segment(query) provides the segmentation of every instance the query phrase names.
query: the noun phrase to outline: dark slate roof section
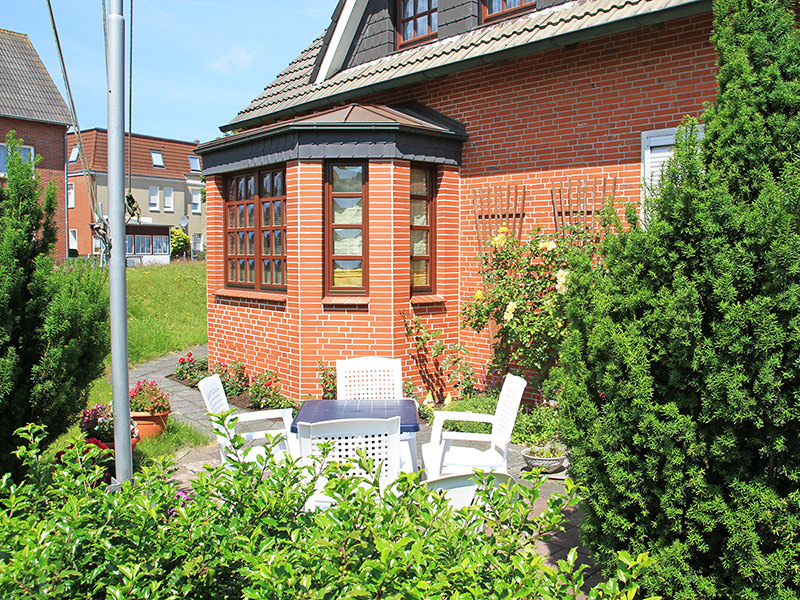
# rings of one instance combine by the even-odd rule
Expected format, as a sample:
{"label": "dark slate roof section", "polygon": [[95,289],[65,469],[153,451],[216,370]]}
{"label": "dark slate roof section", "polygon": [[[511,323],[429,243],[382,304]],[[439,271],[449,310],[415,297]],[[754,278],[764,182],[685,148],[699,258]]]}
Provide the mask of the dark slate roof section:
{"label": "dark slate roof section", "polygon": [[396,44],[396,33],[393,20],[395,5],[393,1],[379,0],[369,0],[368,4],[353,43],[344,62],[345,68],[357,66],[385,56],[394,51]]}
{"label": "dark slate roof section", "polygon": [[438,34],[441,39],[465,33],[474,29],[479,26],[480,22],[479,16],[481,7],[480,0],[439,0],[438,9]]}
{"label": "dark slate roof section", "polygon": [[249,130],[200,145],[196,152],[203,156],[204,174],[210,175],[273,164],[295,159],[402,159],[456,165],[461,163],[461,146],[467,135],[463,124],[418,103],[408,103],[395,106],[353,104]]}
{"label": "dark slate roof section", "polygon": [[711,11],[711,0],[577,0],[525,15],[473,30],[464,34],[407,49],[376,60],[341,71],[319,84],[313,84],[310,75],[316,55],[322,47],[322,35],[273,82],[229,123],[220,128],[227,131],[256,126],[262,123],[342,102],[350,101],[366,94],[386,90],[465,69],[484,63],[504,60],[557,46],[561,46],[705,12]]}
{"label": "dark slate roof section", "polygon": [[63,99],[27,35],[6,30],[0,28],[0,116],[67,125],[71,124],[70,113]]}

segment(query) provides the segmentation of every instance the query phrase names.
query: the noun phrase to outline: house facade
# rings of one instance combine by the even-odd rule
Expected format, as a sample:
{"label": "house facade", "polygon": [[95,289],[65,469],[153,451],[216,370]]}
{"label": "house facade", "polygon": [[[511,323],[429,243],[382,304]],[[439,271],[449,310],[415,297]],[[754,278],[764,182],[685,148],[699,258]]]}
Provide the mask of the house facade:
{"label": "house facade", "polygon": [[[124,140],[125,156],[125,185],[134,198],[138,214],[129,216],[126,232],[126,255],[133,260],[128,262],[148,264],[169,262],[170,254],[169,230],[167,226],[182,228],[191,238],[193,251],[203,251],[205,244],[205,205],[202,198],[204,187],[201,158],[194,153],[198,143],[174,140],[136,134],[126,135]],[[107,130],[94,128],[80,132],[86,159],[86,166],[79,155],[77,136],[71,132],[67,139],[69,154],[67,158],[67,198],[70,248],[82,256],[99,255],[102,251],[102,241],[92,228],[92,224],[109,215],[108,195]],[[183,228],[180,220],[185,217],[188,224]],[[131,168],[129,174],[129,147]]]}
{"label": "house facade", "polygon": [[243,361],[251,375],[269,368],[278,372],[287,394],[297,397],[321,394],[318,365],[332,365],[334,360],[369,354],[403,358],[404,379],[429,387],[429,366],[406,334],[404,322],[413,319],[442,334],[440,340],[465,344],[478,374],[490,358],[490,337],[461,328],[459,310],[481,285],[476,258],[486,240],[505,222],[521,223],[522,236],[538,227],[553,231],[564,216],[564,190],[611,189],[616,207],[641,202],[644,180],[657,176],[673,145],[675,129],[686,115],[698,116],[715,94],[715,53],[710,43],[711,3],[692,0],[590,0],[583,2],[504,0],[340,0],[328,28],[255,99],[221,129],[231,135],[200,145],[207,185],[209,358],[213,362]]}
{"label": "house facade", "polygon": [[35,168],[43,189],[51,182],[55,184],[57,191],[57,205],[55,217],[59,229],[54,252],[55,261],[62,262],[67,255],[67,227],[65,203],[65,139],[71,120],[68,108],[27,35],[0,29],[0,186],[5,179],[6,165],[6,137],[11,130],[21,141],[22,154],[31,158],[41,157]]}

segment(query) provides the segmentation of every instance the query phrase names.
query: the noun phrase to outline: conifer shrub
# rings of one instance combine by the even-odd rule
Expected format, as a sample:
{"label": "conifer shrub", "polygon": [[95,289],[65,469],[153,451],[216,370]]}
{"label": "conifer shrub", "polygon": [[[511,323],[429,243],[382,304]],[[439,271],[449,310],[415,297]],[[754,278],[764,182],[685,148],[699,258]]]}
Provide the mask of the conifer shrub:
{"label": "conifer shrub", "polygon": [[39,180],[32,163],[19,155],[19,142],[10,133],[7,139],[7,179],[0,187],[0,416],[0,472],[14,471],[16,463],[10,453],[14,449],[13,431],[29,421],[46,425],[52,439],[66,430],[86,405],[90,384],[103,373],[103,361],[109,350],[107,275],[105,271],[80,262],[73,262],[56,268],[51,254],[56,240],[55,212],[57,196],[55,184],[49,185],[41,199]]}
{"label": "conifer shrub", "polygon": [[658,566],[645,575],[644,589],[674,599],[797,598],[800,594],[800,373],[800,135],[798,72],[800,45],[794,14],[787,2],[716,1],[714,39],[719,55],[718,101],[705,113],[706,135],[701,148],[695,123],[688,121],[679,136],[676,152],[646,213],[650,218],[643,228],[631,210],[629,229],[609,231],[595,265],[587,255],[573,266],[567,310],[569,329],[557,367],[548,385],[553,394],[560,389],[561,433],[571,450],[571,474],[588,488],[583,533],[588,544],[609,568],[616,549],[650,550]]}

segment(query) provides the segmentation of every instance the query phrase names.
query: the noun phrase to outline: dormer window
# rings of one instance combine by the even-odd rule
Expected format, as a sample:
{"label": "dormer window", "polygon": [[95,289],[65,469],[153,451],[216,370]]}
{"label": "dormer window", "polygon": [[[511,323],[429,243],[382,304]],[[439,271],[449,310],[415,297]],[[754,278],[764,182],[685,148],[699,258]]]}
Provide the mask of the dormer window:
{"label": "dormer window", "polygon": [[164,168],[164,163],[163,156],[161,151],[154,150],[150,150],[151,158],[153,167],[157,167]]}
{"label": "dormer window", "polygon": [[79,154],[79,149],[77,145],[72,147],[71,152],[69,156],[68,162],[71,163],[76,162],[78,158]]}
{"label": "dormer window", "polygon": [[493,20],[497,18],[502,18],[522,12],[535,9],[536,7],[536,0],[483,0],[483,11],[484,21],[489,20]]}
{"label": "dormer window", "polygon": [[190,167],[190,171],[197,172],[201,171],[200,158],[195,155],[189,155],[188,158]]}
{"label": "dormer window", "polygon": [[438,0],[399,0],[399,18],[400,44],[415,43],[435,37],[438,30]]}

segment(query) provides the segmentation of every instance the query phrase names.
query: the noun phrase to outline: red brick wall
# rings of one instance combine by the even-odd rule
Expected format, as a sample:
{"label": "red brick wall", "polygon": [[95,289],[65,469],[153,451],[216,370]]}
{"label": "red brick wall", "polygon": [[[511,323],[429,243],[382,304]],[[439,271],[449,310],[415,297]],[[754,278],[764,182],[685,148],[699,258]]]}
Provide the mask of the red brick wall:
{"label": "red brick wall", "polygon": [[16,137],[22,140],[23,145],[33,146],[36,154],[43,157],[36,167],[40,180],[42,197],[47,186],[51,181],[55,183],[57,190],[57,207],[55,217],[58,228],[58,235],[54,251],[55,260],[60,262],[66,257],[68,238],[66,227],[65,188],[65,142],[67,126],[19,119],[0,118],[0,139],[4,144],[9,131],[15,131]]}
{"label": "red brick wall", "polygon": [[[288,217],[289,287],[285,303],[223,299],[213,293],[222,286],[221,180],[208,181],[209,338],[212,361],[244,360],[251,375],[266,367],[277,370],[290,396],[318,395],[317,360],[329,365],[336,359],[366,354],[401,357],[406,378],[418,384],[424,383],[414,358],[415,348],[404,332],[401,311],[419,317],[430,329],[441,329],[444,342],[462,342],[470,348],[470,359],[481,373],[489,356],[488,338],[458,327],[460,301],[471,296],[480,282],[474,258],[479,250],[471,199],[473,191],[489,184],[509,182],[524,184],[526,191],[526,232],[535,226],[553,229],[550,184],[565,178],[608,174],[618,177],[617,200],[619,205],[640,201],[642,131],[677,126],[686,114],[698,116],[715,91],[713,47],[709,44],[710,18],[703,16],[532,55],[480,67],[359,100],[364,103],[389,103],[414,99],[467,125],[462,167],[439,167],[437,226],[437,298],[409,303],[409,162],[373,161],[369,167],[370,229],[370,288],[368,309],[323,304],[322,164],[319,160],[287,165],[289,209]],[[303,201],[302,220],[297,204]]]}

